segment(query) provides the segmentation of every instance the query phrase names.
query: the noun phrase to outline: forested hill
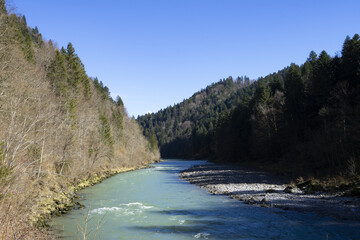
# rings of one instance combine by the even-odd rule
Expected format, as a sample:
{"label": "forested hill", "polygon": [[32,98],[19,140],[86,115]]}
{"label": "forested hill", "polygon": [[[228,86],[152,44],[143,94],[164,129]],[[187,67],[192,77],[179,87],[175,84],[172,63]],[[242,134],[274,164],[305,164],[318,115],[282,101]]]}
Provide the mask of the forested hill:
{"label": "forested hill", "polygon": [[[152,145],[159,144],[162,157],[167,158],[205,158],[209,157],[209,150],[212,136],[216,127],[219,123],[218,122],[224,114],[229,114],[237,106],[243,102],[249,102],[254,93],[258,82],[251,81],[248,77],[245,76],[234,79],[230,76],[215,83],[196,93],[191,97],[178,104],[166,108],[156,113],[147,114],[138,118],[139,123],[143,126],[145,136],[149,138]],[[285,75],[286,69],[267,76],[264,80],[274,87],[280,86]]]}
{"label": "forested hill", "polygon": [[318,55],[312,51],[306,62],[300,66],[293,64],[277,73],[271,74],[250,84],[248,80],[240,78],[234,82],[231,78],[212,85],[179,104],[167,108],[158,112],[139,117],[138,120],[154,146],[157,139],[163,157],[209,158],[221,161],[261,163],[261,165],[271,165],[282,167],[284,171],[319,174],[354,174],[359,171],[360,160],[360,38],[357,34],[352,37],[346,37],[341,54],[331,57],[324,50]]}
{"label": "forested hill", "polygon": [[134,167],[159,159],[157,150],[150,151],[148,140],[143,136],[137,121],[128,117],[120,97],[115,101],[109,97],[109,89],[98,79],[87,76],[85,68],[71,43],[65,48],[58,49],[53,42],[44,40],[37,27],[31,28],[27,25],[25,16],[7,13],[4,0],[0,0],[0,239],[46,239],[46,235],[31,224],[42,225],[45,218],[65,207],[64,202],[70,199],[75,186],[84,182],[81,186],[123,167]]}
{"label": "forested hill", "polygon": [[239,77],[234,80],[231,76],[211,85],[196,93],[191,97],[178,104],[166,108],[156,113],[148,114],[141,116],[137,119],[144,129],[144,134],[151,140],[151,145],[156,145],[158,141],[161,151],[161,155],[166,158],[173,157],[191,158],[192,157],[205,157],[207,153],[203,151],[207,141],[207,137],[214,129],[217,120],[222,112],[230,110],[240,103],[242,99],[252,95],[254,88],[251,84],[250,79],[246,77]]}

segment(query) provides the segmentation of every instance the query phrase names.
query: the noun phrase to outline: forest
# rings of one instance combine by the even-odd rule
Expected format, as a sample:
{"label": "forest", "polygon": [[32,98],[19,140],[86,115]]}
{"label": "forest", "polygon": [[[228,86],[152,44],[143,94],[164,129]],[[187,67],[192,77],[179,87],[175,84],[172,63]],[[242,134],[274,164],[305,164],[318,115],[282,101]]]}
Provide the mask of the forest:
{"label": "forest", "polygon": [[312,52],[301,66],[293,63],[281,70],[255,80],[245,76],[234,78],[230,76],[208,86],[182,102],[153,113],[140,116],[136,119],[129,117],[121,97],[112,98],[108,87],[96,77],[87,76],[85,67],[71,42],[62,48],[55,42],[44,38],[37,27],[29,27],[25,16],[8,11],[4,0],[0,1],[0,239],[48,239],[52,237],[47,230],[47,222],[52,216],[66,212],[76,204],[76,191],[101,181],[117,173],[139,168],[163,158],[208,159],[212,161],[250,165],[296,176],[315,176],[320,177],[337,176],[350,177],[360,175],[360,39],[358,34],[346,37],[341,52],[333,56],[323,51],[319,53]]}
{"label": "forest", "polygon": [[47,219],[51,216],[62,212],[72,205],[74,190],[94,183],[119,171],[138,167],[160,159],[157,150],[151,150],[149,143],[143,135],[135,119],[128,117],[121,98],[112,99],[108,88],[98,79],[87,76],[84,66],[71,43],[59,49],[54,42],[44,40],[37,27],[33,28],[28,27],[25,16],[6,12],[5,1],[0,0],[0,154],[0,239],[48,239],[48,233],[42,229]]}
{"label": "forest", "polygon": [[356,175],[359,171],[360,160],[360,37],[356,33],[353,37],[346,36],[341,53],[331,56],[323,50],[319,55],[312,50],[306,62],[299,66],[293,63],[289,66],[279,71],[260,78],[255,81],[245,77],[223,79],[207,87],[180,103],[163,109],[158,112],[138,117],[138,121],[142,126],[145,134],[150,140],[152,146],[158,144],[163,158],[181,158],[208,159],[216,161],[238,163],[264,167],[296,175],[329,176],[343,175],[348,176]]}

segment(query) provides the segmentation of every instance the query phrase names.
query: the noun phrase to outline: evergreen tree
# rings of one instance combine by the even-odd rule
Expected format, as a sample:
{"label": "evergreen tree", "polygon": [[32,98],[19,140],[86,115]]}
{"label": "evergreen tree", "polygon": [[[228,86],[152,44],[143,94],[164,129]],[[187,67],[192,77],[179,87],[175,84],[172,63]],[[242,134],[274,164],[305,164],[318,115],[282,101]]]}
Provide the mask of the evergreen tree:
{"label": "evergreen tree", "polygon": [[314,65],[312,74],[311,79],[311,93],[313,97],[314,102],[312,103],[315,107],[315,111],[318,111],[321,107],[325,105],[328,98],[329,98],[331,89],[332,89],[334,82],[334,78],[332,72],[331,57],[323,50],[319,56],[319,57]]}
{"label": "evergreen tree", "polygon": [[67,73],[65,65],[65,60],[62,54],[58,51],[56,51],[56,54],[54,59],[49,67],[47,75],[47,77],[49,80],[53,89],[58,96],[66,96],[67,94],[67,86],[68,88],[67,79]]}
{"label": "evergreen tree", "polygon": [[21,23],[25,26],[23,27],[27,27],[27,21],[25,16],[23,15],[21,18]]}
{"label": "evergreen tree", "polygon": [[273,96],[276,92],[277,91],[283,92],[284,90],[284,84],[280,79],[279,77],[276,77],[273,81],[269,83],[269,84],[271,91],[271,95]]}
{"label": "evergreen tree", "polygon": [[116,131],[117,133],[116,138],[117,136],[117,140],[120,140],[122,136],[122,131],[124,126],[123,119],[123,115],[121,111],[122,110],[117,109],[113,109],[112,112],[112,117],[114,124],[118,131]]}
{"label": "evergreen tree", "polygon": [[[86,98],[90,98],[90,92],[91,92],[89,80],[87,76],[86,75],[84,67],[80,59],[75,52],[75,50],[72,44],[73,43],[68,43],[67,50],[66,48],[65,56],[68,67],[67,66],[68,74],[68,82],[71,87],[76,90],[77,90],[80,83],[82,83],[82,86],[84,90],[84,95]],[[64,51],[63,48],[62,51]]]}
{"label": "evergreen tree", "polygon": [[78,58],[76,54],[75,53],[75,49],[74,49],[72,44],[70,43],[69,42],[66,50],[65,57],[67,61],[67,63],[68,75],[67,73],[69,85],[73,87],[76,90],[80,81],[79,76],[79,67],[80,67],[77,60]]}
{"label": "evergreen tree", "polygon": [[286,116],[289,122],[289,123],[294,122],[298,123],[303,117],[304,109],[304,100],[305,94],[304,92],[305,88],[303,80],[302,82],[301,74],[299,66],[295,64],[291,64],[287,75],[285,81],[285,98],[286,96],[285,105],[285,110]]}
{"label": "evergreen tree", "polygon": [[351,87],[355,89],[359,88],[360,82],[360,36],[357,34],[355,34],[352,39],[348,36],[347,37],[344,43],[342,53],[342,65],[343,73],[342,73],[344,80],[348,81]]}
{"label": "evergreen tree", "polygon": [[316,63],[317,59],[317,54],[313,51],[311,51],[307,60],[307,62],[308,62],[312,65],[314,65]]}
{"label": "evergreen tree", "polygon": [[7,12],[5,0],[0,0],[0,17],[3,16],[7,16],[8,13]]}
{"label": "evergreen tree", "polygon": [[116,100],[116,104],[119,106],[124,106],[123,102],[120,96],[117,96],[115,102]]}
{"label": "evergreen tree", "polygon": [[69,42],[67,46],[66,52],[67,54],[68,60],[69,62],[73,62],[77,59],[77,55],[75,54],[75,50],[71,42]]}
{"label": "evergreen tree", "polygon": [[66,56],[67,54],[67,53],[64,47],[61,47],[60,51],[63,56]]}
{"label": "evergreen tree", "polygon": [[150,143],[150,150],[153,152],[157,152],[158,150],[158,144],[156,136],[154,130],[152,130],[150,134],[149,145]]}
{"label": "evergreen tree", "polygon": [[263,78],[259,79],[256,85],[255,91],[254,95],[253,100],[255,104],[258,103],[265,103],[269,101],[270,97],[270,89],[266,85]]}
{"label": "evergreen tree", "polygon": [[34,51],[32,46],[32,42],[30,34],[27,32],[26,32],[24,41],[23,46],[23,50],[25,57],[25,59],[29,61],[30,62],[35,63],[34,55]]}
{"label": "evergreen tree", "polygon": [[113,140],[111,133],[111,129],[108,120],[104,114],[103,114],[101,115],[100,116],[100,122],[101,124],[100,129],[100,133],[103,138],[104,143],[109,144],[107,145],[113,146],[114,141]]}

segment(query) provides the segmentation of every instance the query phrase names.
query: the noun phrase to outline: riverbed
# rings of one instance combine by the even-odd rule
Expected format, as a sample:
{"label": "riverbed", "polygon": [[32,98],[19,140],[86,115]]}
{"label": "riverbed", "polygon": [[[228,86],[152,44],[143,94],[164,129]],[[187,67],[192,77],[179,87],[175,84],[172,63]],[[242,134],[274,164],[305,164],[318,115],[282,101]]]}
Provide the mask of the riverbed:
{"label": "riverbed", "polygon": [[224,194],[249,204],[257,205],[263,207],[273,207],[303,212],[316,213],[340,219],[346,219],[360,222],[360,199],[356,197],[344,197],[341,192],[329,193],[319,191],[307,192],[300,189],[294,185],[289,185],[290,179],[284,176],[279,176],[266,172],[228,164],[209,164],[195,166],[185,170],[180,175],[182,178],[215,194]]}
{"label": "riverbed", "polygon": [[360,223],[356,221],[342,220],[318,214],[284,210],[275,208],[266,208],[250,205],[224,195],[214,195],[179,178],[179,172],[195,165],[208,164],[204,161],[167,160],[153,165],[153,167],[117,175],[99,184],[78,192],[81,197],[80,201],[86,208],[74,210],[67,214],[54,219],[54,228],[59,236],[65,239],[81,239],[86,225],[87,239],[150,239],[168,240],[175,239],[325,239],[360,239]]}

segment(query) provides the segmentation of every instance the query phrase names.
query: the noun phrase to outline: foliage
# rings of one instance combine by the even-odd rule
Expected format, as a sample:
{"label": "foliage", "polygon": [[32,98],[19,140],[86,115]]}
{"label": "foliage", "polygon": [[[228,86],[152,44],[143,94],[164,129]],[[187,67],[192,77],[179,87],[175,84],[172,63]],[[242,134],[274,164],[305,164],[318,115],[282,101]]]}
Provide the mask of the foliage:
{"label": "foliage", "polygon": [[158,150],[158,143],[156,137],[155,132],[152,132],[150,136],[149,142],[150,148],[151,151],[153,152],[157,152]]}
{"label": "foliage", "polygon": [[113,141],[111,134],[111,130],[110,125],[105,115],[103,114],[101,115],[100,116],[100,120],[101,124],[100,129],[100,133],[103,138],[103,141],[107,144],[111,146],[112,146],[114,142]]}
{"label": "foliage", "polygon": [[149,137],[155,131],[163,157],[208,158],[220,161],[242,162],[275,165],[292,173],[330,175],[354,175],[360,162],[360,38],[356,33],[352,38],[346,37],[341,56],[330,57],[324,50],[318,56],[313,50],[305,63],[299,66],[294,63],[278,72],[259,79],[251,84],[249,80],[239,78],[235,81],[230,77],[210,86],[178,104],[138,118],[139,123],[143,126],[144,134]]}
{"label": "foliage", "polygon": [[65,59],[63,55],[57,49],[56,54],[56,55],[54,59],[48,69],[47,74],[47,78],[49,79],[51,86],[53,90],[56,94],[57,96],[61,96],[66,97],[67,95],[68,86],[67,81],[67,70],[65,64]]}
{"label": "foliage", "polygon": [[224,110],[230,111],[238,105],[244,96],[250,96],[254,90],[254,86],[250,84],[249,77],[239,77],[234,81],[232,77],[222,80],[196,93],[190,98],[185,100],[181,103],[171,106],[156,113],[148,114],[141,116],[137,119],[143,128],[145,136],[149,139],[154,131],[155,133],[162,156],[166,158],[171,157],[184,157],[182,158],[196,157],[200,158],[208,155],[210,145],[209,138],[210,134],[214,129],[217,119]]}
{"label": "foliage", "polygon": [[[0,81],[0,223],[0,239],[47,239],[46,235],[29,223],[43,219],[39,214],[46,206],[42,206],[44,199],[53,202],[50,198],[61,195],[73,188],[72,185],[84,180],[88,176],[126,167],[134,167],[155,161],[160,157],[156,149],[150,150],[148,140],[142,135],[139,125],[128,117],[120,97],[116,102],[110,97],[109,89],[97,78],[93,79],[86,75],[85,68],[71,43],[65,48],[58,49],[52,41],[45,41],[37,28],[28,28],[25,16],[13,14],[7,15],[5,2],[0,0]],[[43,213],[49,215],[50,211]]]}
{"label": "foliage", "polygon": [[117,96],[115,100],[116,104],[119,106],[124,106],[123,102],[120,96]]}
{"label": "foliage", "polygon": [[7,12],[5,0],[0,0],[0,14],[6,14],[7,16]]}
{"label": "foliage", "polygon": [[[95,88],[102,97],[102,99],[109,99],[110,97],[110,93],[108,87],[104,86],[103,82],[98,80],[97,76],[93,81],[94,85]],[[121,98],[120,99],[121,101]]]}

